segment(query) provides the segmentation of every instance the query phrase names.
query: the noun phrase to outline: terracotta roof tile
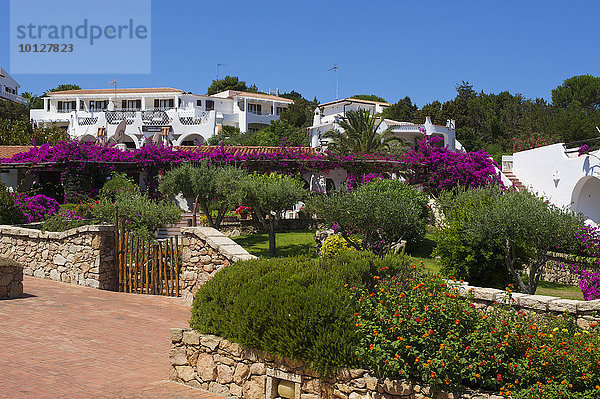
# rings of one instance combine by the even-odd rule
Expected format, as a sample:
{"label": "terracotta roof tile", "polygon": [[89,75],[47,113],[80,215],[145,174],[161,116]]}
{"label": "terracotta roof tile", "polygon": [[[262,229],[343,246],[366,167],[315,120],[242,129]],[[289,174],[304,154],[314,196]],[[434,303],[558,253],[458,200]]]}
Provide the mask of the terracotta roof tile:
{"label": "terracotta roof tile", "polygon": [[385,102],[372,101],[353,98],[344,98],[346,99],[342,99],[329,102],[325,103],[319,104],[319,107],[334,104],[340,102],[354,102],[370,104],[378,105],[391,106],[392,104]]}
{"label": "terracotta roof tile", "polygon": [[252,97],[256,98],[273,100],[278,101],[291,103],[295,102],[293,100],[277,96],[259,93],[255,93],[233,90],[228,91],[231,93],[228,98],[232,98],[237,95],[237,96]]}
{"label": "terracotta roof tile", "polygon": [[[127,94],[132,93],[136,94],[155,93],[184,93],[184,91],[179,89],[171,88],[117,88],[116,91],[117,94]],[[49,92],[45,94],[50,96],[54,95],[73,95],[96,94],[114,94],[116,89],[83,89],[81,90],[69,90],[65,91]]]}
{"label": "terracotta roof tile", "polygon": [[19,153],[25,152],[30,150],[34,146],[0,146],[0,159],[9,158],[10,158]]}

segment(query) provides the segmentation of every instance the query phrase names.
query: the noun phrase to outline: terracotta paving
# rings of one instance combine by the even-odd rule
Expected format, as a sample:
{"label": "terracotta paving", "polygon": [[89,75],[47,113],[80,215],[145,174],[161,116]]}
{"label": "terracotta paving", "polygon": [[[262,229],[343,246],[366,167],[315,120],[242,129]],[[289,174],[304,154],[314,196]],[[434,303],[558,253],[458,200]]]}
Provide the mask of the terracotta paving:
{"label": "terracotta paving", "polygon": [[222,399],[223,397],[168,381],[169,361],[169,327],[186,327],[190,308],[182,305],[177,298],[119,293],[100,290],[25,276],[24,281],[25,298],[0,301],[0,398],[114,398],[185,399],[189,398]]}

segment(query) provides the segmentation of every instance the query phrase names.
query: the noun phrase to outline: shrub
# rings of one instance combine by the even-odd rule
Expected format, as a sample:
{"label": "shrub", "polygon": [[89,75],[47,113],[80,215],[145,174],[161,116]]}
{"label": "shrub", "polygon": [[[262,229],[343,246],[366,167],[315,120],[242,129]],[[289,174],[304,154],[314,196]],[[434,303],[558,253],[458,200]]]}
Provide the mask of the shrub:
{"label": "shrub", "polygon": [[[449,288],[447,282],[437,277],[425,275],[409,280],[410,286],[405,288],[406,282],[399,279],[380,279],[374,290],[359,288],[353,289],[355,302],[360,307],[355,317],[360,341],[358,356],[362,367],[374,369],[381,377],[400,378],[410,377],[419,379],[438,387],[454,387],[460,385],[503,392],[508,395],[517,391],[530,392],[530,388],[554,390],[557,384],[563,384],[572,393],[587,394],[593,390],[597,396],[600,390],[596,388],[600,374],[600,343],[597,327],[593,325],[589,331],[580,329],[573,318],[563,316],[531,315],[498,305],[486,310],[477,308],[467,300],[457,295],[457,291]],[[550,397],[541,395],[525,397]]]}
{"label": "shrub", "polygon": [[25,218],[19,207],[17,205],[14,198],[7,190],[6,186],[0,181],[0,224],[2,225],[19,224],[24,222]]}
{"label": "shrub", "polygon": [[355,248],[350,246],[344,238],[337,234],[333,234],[325,239],[322,246],[321,251],[321,256],[328,258],[333,258],[337,256],[342,251],[355,250]]}
{"label": "shrub", "polygon": [[122,191],[117,193],[114,204],[109,198],[101,198],[92,211],[93,215],[101,221],[107,223],[114,223],[114,209],[117,204],[119,216],[125,224],[127,230],[132,232],[141,238],[148,239],[154,238],[155,232],[158,228],[163,227],[169,224],[177,223],[181,217],[181,211],[179,207],[162,200],[155,201],[150,199],[147,195],[138,194],[134,194],[129,191]]}
{"label": "shrub", "polygon": [[490,239],[483,242],[475,242],[467,235],[468,223],[468,213],[471,208],[477,209],[479,202],[491,200],[494,195],[501,195],[494,190],[469,190],[457,195],[451,192],[445,192],[437,199],[446,217],[434,232],[434,238],[436,245],[433,255],[440,257],[442,273],[447,276],[451,276],[468,281],[472,285],[498,288],[503,289],[514,280],[504,265],[504,244],[498,240]]}
{"label": "shrub", "polygon": [[[405,183],[395,180],[376,179],[349,192],[339,192],[331,195],[313,197],[308,203],[309,210],[324,220],[326,224],[332,226],[352,245],[361,249],[368,249],[380,253],[388,252],[391,246],[403,240],[411,242],[418,242],[424,237],[428,210],[427,206],[428,200],[426,195]],[[352,241],[350,234],[359,234],[362,238],[362,242]]]}
{"label": "shrub", "polygon": [[[473,252],[490,247],[493,253],[502,247],[504,267],[522,292],[531,294],[535,292],[544,267],[548,260],[550,251],[559,251],[572,252],[580,247],[575,235],[584,227],[582,217],[567,209],[563,209],[552,205],[546,200],[526,191],[521,192],[504,190],[498,187],[485,187],[458,192],[451,202],[441,204],[447,218],[442,227],[442,235],[446,229],[452,235],[453,221],[464,227],[460,232],[464,237],[461,242],[466,246],[473,246]],[[520,275],[528,268],[525,279]]]}
{"label": "shrub", "polygon": [[17,193],[13,194],[15,202],[23,216],[26,223],[33,223],[43,221],[48,215],[52,215],[59,211],[60,206],[56,200],[41,194],[32,196],[28,196],[22,193]]}
{"label": "shrub", "polygon": [[355,365],[356,361],[355,351],[358,340],[353,322],[356,305],[351,302],[350,293],[344,285],[372,284],[374,272],[386,276],[393,274],[405,275],[409,272],[403,257],[399,256],[380,258],[368,253],[355,252],[343,252],[335,259],[297,257],[253,260],[235,263],[219,272],[198,291],[192,308],[191,327],[205,333],[215,334],[249,347],[279,355],[302,360],[311,368],[324,374],[338,367]]}
{"label": "shrub", "polygon": [[90,220],[85,220],[74,211],[72,210],[65,209],[57,213],[52,215],[43,221],[42,230],[43,231],[62,232],[74,228],[79,227],[90,224]]}
{"label": "shrub", "polygon": [[100,196],[115,201],[117,194],[124,192],[132,194],[139,194],[140,190],[139,186],[129,177],[124,173],[112,173],[111,175],[101,188],[100,192]]}

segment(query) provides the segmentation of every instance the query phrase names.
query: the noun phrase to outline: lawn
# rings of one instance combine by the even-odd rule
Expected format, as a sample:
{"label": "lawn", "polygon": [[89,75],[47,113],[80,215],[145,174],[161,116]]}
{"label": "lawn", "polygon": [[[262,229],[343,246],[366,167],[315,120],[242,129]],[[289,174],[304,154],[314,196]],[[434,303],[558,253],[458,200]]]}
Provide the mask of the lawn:
{"label": "lawn", "polygon": [[[314,255],[314,232],[308,231],[291,231],[293,232],[276,233],[277,257],[281,257],[303,255]],[[236,237],[232,237],[233,240],[244,248],[251,254],[260,257],[269,257],[268,238],[268,234],[261,234],[241,235]]]}
{"label": "lawn", "polygon": [[[293,232],[285,232],[276,234],[277,250],[277,257],[304,255],[314,256],[314,232],[310,231],[295,231]],[[410,256],[410,263],[417,264],[422,261],[428,271],[434,274],[440,274],[441,265],[440,260],[432,256],[432,252],[435,247],[432,234],[427,233],[424,240],[417,248],[408,248],[405,253]],[[536,294],[554,296],[566,299],[584,300],[579,287],[556,283],[540,281]],[[231,238],[243,247],[250,253],[256,256],[268,258],[268,234],[254,234],[250,235],[242,235]]]}

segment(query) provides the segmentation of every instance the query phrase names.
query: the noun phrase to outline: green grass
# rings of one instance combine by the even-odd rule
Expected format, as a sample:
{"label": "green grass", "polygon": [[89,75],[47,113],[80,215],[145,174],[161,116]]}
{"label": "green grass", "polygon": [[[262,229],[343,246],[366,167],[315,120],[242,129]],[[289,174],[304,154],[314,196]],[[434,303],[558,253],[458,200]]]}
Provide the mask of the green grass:
{"label": "green grass", "polygon": [[[308,231],[294,231],[292,232],[285,232],[276,234],[277,257],[282,257],[302,255],[314,255],[314,232]],[[237,243],[247,250],[251,254],[260,257],[269,258],[268,234],[260,234],[242,235],[231,238]]]}
{"label": "green grass", "polygon": [[[304,255],[314,256],[314,232],[308,231],[295,231],[293,232],[285,232],[276,234],[277,252],[277,257]],[[419,264],[422,260],[428,272],[439,275],[441,266],[440,260],[432,256],[432,252],[435,247],[432,234],[427,233],[424,239],[419,246],[412,248],[407,248],[406,254],[410,256],[410,260],[411,264]],[[536,294],[552,296],[568,299],[583,300],[582,293],[578,287],[563,284],[540,281]],[[268,250],[268,234],[253,234],[251,235],[241,235],[232,239],[242,246],[250,253],[259,257],[269,257]]]}
{"label": "green grass", "polygon": [[576,286],[573,286],[557,283],[542,281],[540,281],[537,289],[535,295],[545,295],[559,297],[564,299],[568,299],[583,300],[583,297],[580,288]]}

